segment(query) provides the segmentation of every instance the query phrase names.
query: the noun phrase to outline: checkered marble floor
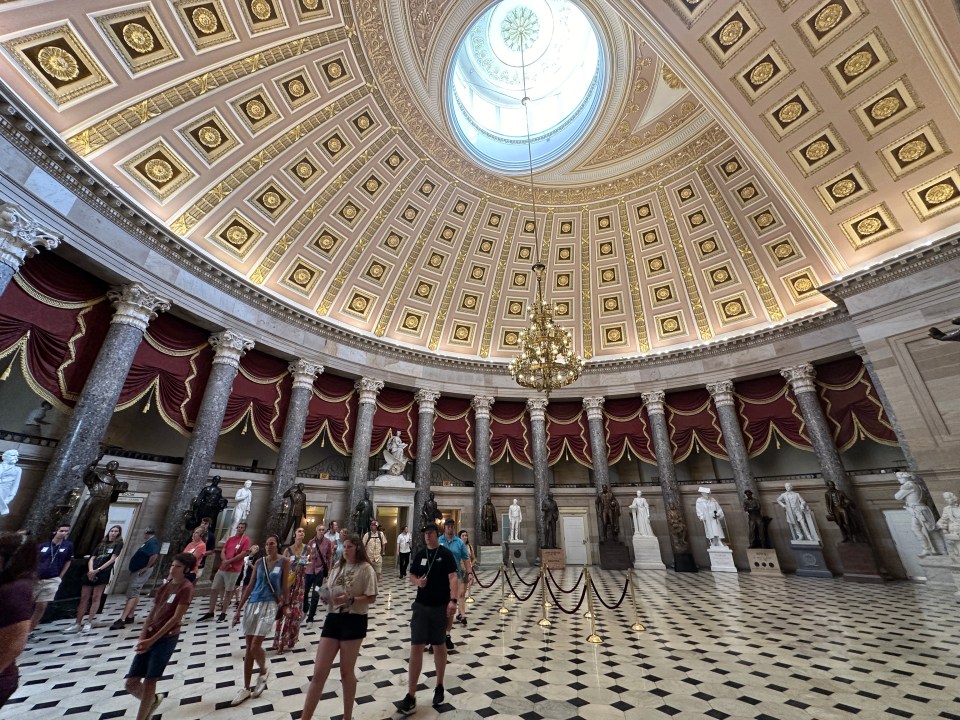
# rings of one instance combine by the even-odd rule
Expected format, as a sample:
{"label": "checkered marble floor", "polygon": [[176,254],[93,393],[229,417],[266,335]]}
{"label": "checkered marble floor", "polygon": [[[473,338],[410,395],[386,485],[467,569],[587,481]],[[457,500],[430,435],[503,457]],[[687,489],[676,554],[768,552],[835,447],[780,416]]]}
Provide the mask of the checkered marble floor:
{"label": "checkered marble floor", "polygon": [[[595,604],[595,629],[603,643],[588,644],[592,621],[583,617],[586,605],[573,615],[549,608],[550,627],[540,627],[540,591],[524,603],[508,597],[501,615],[500,583],[475,591],[467,628],[454,631],[457,648],[448,667],[446,704],[430,708],[434,678],[432,658],[426,656],[416,717],[539,719],[642,720],[696,718],[777,720],[910,718],[960,720],[960,625],[956,621],[958,603],[952,595],[917,584],[860,585],[839,580],[643,571],[634,573],[642,633],[629,629],[635,620],[629,595],[616,611]],[[241,681],[242,640],[226,623],[194,623],[206,606],[198,597],[188,615],[190,621],[159,689],[169,694],[155,717],[171,720],[210,718],[298,719],[321,623],[307,626],[298,647],[283,656],[268,652],[271,680],[265,694],[235,709],[228,706]],[[121,689],[139,627],[113,632],[102,626],[85,635],[62,635],[66,620],[42,626],[21,658],[21,689],[0,713],[3,718],[86,718],[96,720],[134,716],[136,702]],[[399,718],[393,703],[405,695],[408,618],[413,589],[393,576],[385,578],[358,664],[359,683],[354,717],[360,720]],[[593,571],[600,596],[611,606],[621,597],[625,574]],[[340,718],[342,710],[335,668],[316,717]],[[571,568],[554,574],[561,586],[571,589],[580,572]],[[561,606],[571,610],[580,596],[580,591],[555,595]],[[108,603],[104,625],[118,615],[118,603]],[[513,585],[522,596],[530,591],[513,576]],[[535,570],[520,570],[529,583],[537,577]],[[486,584],[493,576],[489,570],[480,574]]]}

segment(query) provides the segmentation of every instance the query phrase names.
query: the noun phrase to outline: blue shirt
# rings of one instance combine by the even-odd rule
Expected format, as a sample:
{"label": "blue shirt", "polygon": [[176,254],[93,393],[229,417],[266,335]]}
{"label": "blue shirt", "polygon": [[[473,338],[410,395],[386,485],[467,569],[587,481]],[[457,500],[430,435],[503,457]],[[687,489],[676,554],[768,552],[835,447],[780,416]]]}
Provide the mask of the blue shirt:
{"label": "blue shirt", "polygon": [[47,579],[59,577],[65,565],[72,560],[74,551],[72,543],[65,539],[58,545],[54,545],[52,540],[42,544],[39,549],[38,555],[37,578],[42,579]]}
{"label": "blue shirt", "polygon": [[458,573],[462,576],[465,571],[462,566],[463,561],[469,561],[470,555],[465,543],[457,536],[448,541],[445,534],[439,537],[439,544],[451,551],[457,564]]}
{"label": "blue shirt", "polygon": [[283,580],[282,571],[284,563],[281,557],[270,570],[268,580],[268,573],[264,571],[266,564],[263,560],[258,561],[258,569],[256,583],[248,599],[250,603],[269,601],[279,602],[282,595],[282,586]]}
{"label": "blue shirt", "polygon": [[138,572],[146,568],[151,557],[158,554],[160,549],[160,544],[158,539],[154,535],[150,539],[144,542],[131,558],[128,564],[128,569],[132,572]]}

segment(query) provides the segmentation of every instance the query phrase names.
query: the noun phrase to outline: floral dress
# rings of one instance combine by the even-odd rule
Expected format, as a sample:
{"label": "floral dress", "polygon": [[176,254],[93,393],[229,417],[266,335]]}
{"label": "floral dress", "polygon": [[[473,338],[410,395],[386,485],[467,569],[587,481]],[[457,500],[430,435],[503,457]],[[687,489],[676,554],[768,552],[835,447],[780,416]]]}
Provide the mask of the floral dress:
{"label": "floral dress", "polygon": [[300,627],[303,615],[304,579],[305,571],[309,558],[309,547],[305,545],[299,554],[294,555],[292,547],[290,549],[291,564],[290,569],[291,578],[289,584],[289,602],[284,608],[276,623],[276,630],[272,648],[281,654],[298,643]]}

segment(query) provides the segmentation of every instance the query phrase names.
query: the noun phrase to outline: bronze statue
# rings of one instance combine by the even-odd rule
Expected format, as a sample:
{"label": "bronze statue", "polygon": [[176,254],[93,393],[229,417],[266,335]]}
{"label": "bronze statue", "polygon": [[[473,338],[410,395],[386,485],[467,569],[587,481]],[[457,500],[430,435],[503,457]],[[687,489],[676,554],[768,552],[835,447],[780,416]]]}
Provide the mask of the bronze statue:
{"label": "bronze statue", "polygon": [[297,483],[284,493],[278,524],[280,531],[281,544],[288,544],[291,540],[291,535],[297,527],[301,525],[306,515],[306,498],[304,490],[305,486],[303,483]]}
{"label": "bronze statue", "polygon": [[618,540],[619,536],[620,512],[619,504],[616,498],[605,483],[596,499],[596,507],[599,521],[600,537],[600,542],[605,542],[610,535],[614,540]]}
{"label": "bronze statue", "polygon": [[362,536],[364,533],[369,531],[370,522],[374,519],[375,516],[373,504],[369,497],[368,491],[364,491],[364,496],[358,503],[354,511],[352,519],[356,532]]}
{"label": "bronze statue", "polygon": [[742,506],[747,515],[748,523],[748,539],[750,548],[760,548],[764,547],[763,540],[763,525],[761,504],[759,500],[754,497],[752,490],[746,490],[744,493],[746,497]]}
{"label": "bronze statue", "polygon": [[[944,332],[935,327],[929,328],[929,336],[934,339],[941,341],[960,341],[960,327]],[[952,319],[951,324],[960,326],[960,317]]]}
{"label": "bronze statue", "polygon": [[489,546],[493,544],[493,533],[498,530],[497,512],[489,496],[487,497],[482,508],[481,519],[481,531],[482,545]]}
{"label": "bronze statue", "polygon": [[863,520],[856,505],[844,492],[837,488],[834,482],[828,480],[825,496],[827,514],[826,519],[837,524],[842,534],[843,542],[867,542]]}
{"label": "bronze statue", "polygon": [[82,557],[92,554],[105,535],[110,505],[118,500],[119,494],[128,491],[128,483],[118,480],[115,474],[120,464],[116,461],[109,461],[102,474],[98,474],[96,463],[91,464],[83,478],[83,482],[89,490],[89,495],[82,507],[71,533],[76,555]]}
{"label": "bronze statue", "polygon": [[554,549],[558,547],[557,538],[557,522],[559,518],[559,508],[553,496],[548,494],[542,504],[542,510],[544,534],[543,549]]}
{"label": "bronze statue", "polygon": [[227,500],[223,496],[219,484],[221,480],[219,474],[208,479],[208,485],[202,488],[191,504],[192,513],[187,519],[183,527],[191,535],[194,528],[198,527],[205,516],[210,518],[212,527],[216,528],[218,516],[227,507]]}
{"label": "bronze statue", "polygon": [[433,492],[430,492],[428,498],[425,502],[423,507],[422,516],[423,525],[435,524],[438,520],[442,519],[442,514],[439,509]]}

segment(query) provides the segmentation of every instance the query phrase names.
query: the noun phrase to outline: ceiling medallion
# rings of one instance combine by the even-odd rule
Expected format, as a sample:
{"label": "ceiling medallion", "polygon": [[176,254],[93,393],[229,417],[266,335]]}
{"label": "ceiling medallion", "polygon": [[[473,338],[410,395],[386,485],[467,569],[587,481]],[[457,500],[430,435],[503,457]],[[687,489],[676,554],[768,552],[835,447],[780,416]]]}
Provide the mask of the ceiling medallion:
{"label": "ceiling medallion", "polygon": [[864,50],[856,53],[847,59],[843,65],[843,73],[849,77],[854,77],[860,75],[872,65],[874,60],[873,54]]}
{"label": "ceiling medallion", "polygon": [[768,61],[765,61],[760,63],[751,70],[749,77],[749,81],[755,86],[760,86],[767,82],[773,74],[774,70],[773,64]]}
{"label": "ceiling medallion", "polygon": [[296,98],[302,97],[306,93],[306,88],[304,84],[301,80],[295,79],[289,83],[288,88],[290,95]]}
{"label": "ceiling medallion", "polygon": [[267,191],[262,197],[262,202],[268,209],[275,210],[281,203],[281,198],[275,191]]}
{"label": "ceiling medallion", "polygon": [[823,8],[818,14],[814,22],[815,29],[820,33],[824,33],[833,28],[839,21],[843,14],[843,7],[835,2]]}
{"label": "ceiling medallion", "polygon": [[739,20],[732,20],[724,26],[719,35],[719,43],[725,47],[728,47],[734,44],[742,37],[744,29],[743,23]]}
{"label": "ceiling medallion", "polygon": [[217,128],[208,125],[201,128],[198,132],[198,138],[203,145],[209,148],[214,148],[220,145],[222,141],[222,136]]}
{"label": "ceiling medallion", "polygon": [[76,79],[79,74],[79,64],[73,55],[58,47],[52,46],[46,46],[39,51],[37,58],[42,69],[50,76],[62,82],[66,82]]}
{"label": "ceiling medallion", "polygon": [[824,140],[817,140],[804,150],[804,154],[809,160],[814,161],[822,159],[830,150],[830,145]]}
{"label": "ceiling medallion", "polygon": [[899,98],[892,96],[888,96],[874,104],[870,111],[871,116],[877,120],[882,120],[888,118],[898,111],[902,104]]}
{"label": "ceiling medallion", "polygon": [[148,161],[144,167],[145,174],[152,180],[157,183],[167,183],[173,176],[173,168],[166,160],[154,158]]}
{"label": "ceiling medallion", "polygon": [[125,25],[122,30],[122,34],[124,41],[130,48],[139,53],[147,53],[153,50],[155,46],[153,35],[144,27],[138,23],[132,22]]}
{"label": "ceiling medallion", "polygon": [[778,111],[778,118],[784,123],[790,123],[797,119],[802,113],[804,109],[800,102],[792,101]]}
{"label": "ceiling medallion", "polygon": [[956,191],[954,186],[948,183],[940,183],[927,190],[924,194],[924,200],[930,205],[936,205],[941,204],[952,198]]}
{"label": "ceiling medallion", "polygon": [[916,139],[907,143],[898,150],[897,155],[898,159],[904,162],[913,162],[920,158],[928,152],[929,147],[926,141],[922,139]]}
{"label": "ceiling medallion", "polygon": [[250,4],[251,13],[259,20],[264,21],[270,18],[272,10],[270,3],[265,0],[254,0]]}
{"label": "ceiling medallion", "polygon": [[857,223],[856,232],[862,236],[867,236],[875,233],[881,229],[883,225],[879,219],[875,217],[869,217]]}
{"label": "ceiling medallion", "polygon": [[218,23],[216,14],[207,8],[203,7],[199,7],[194,9],[191,15],[192,22],[197,30],[204,34],[211,34],[217,31]]}
{"label": "ceiling medallion", "polygon": [[837,182],[831,187],[830,192],[835,198],[844,198],[848,196],[856,190],[857,186],[855,182],[848,177]]}

